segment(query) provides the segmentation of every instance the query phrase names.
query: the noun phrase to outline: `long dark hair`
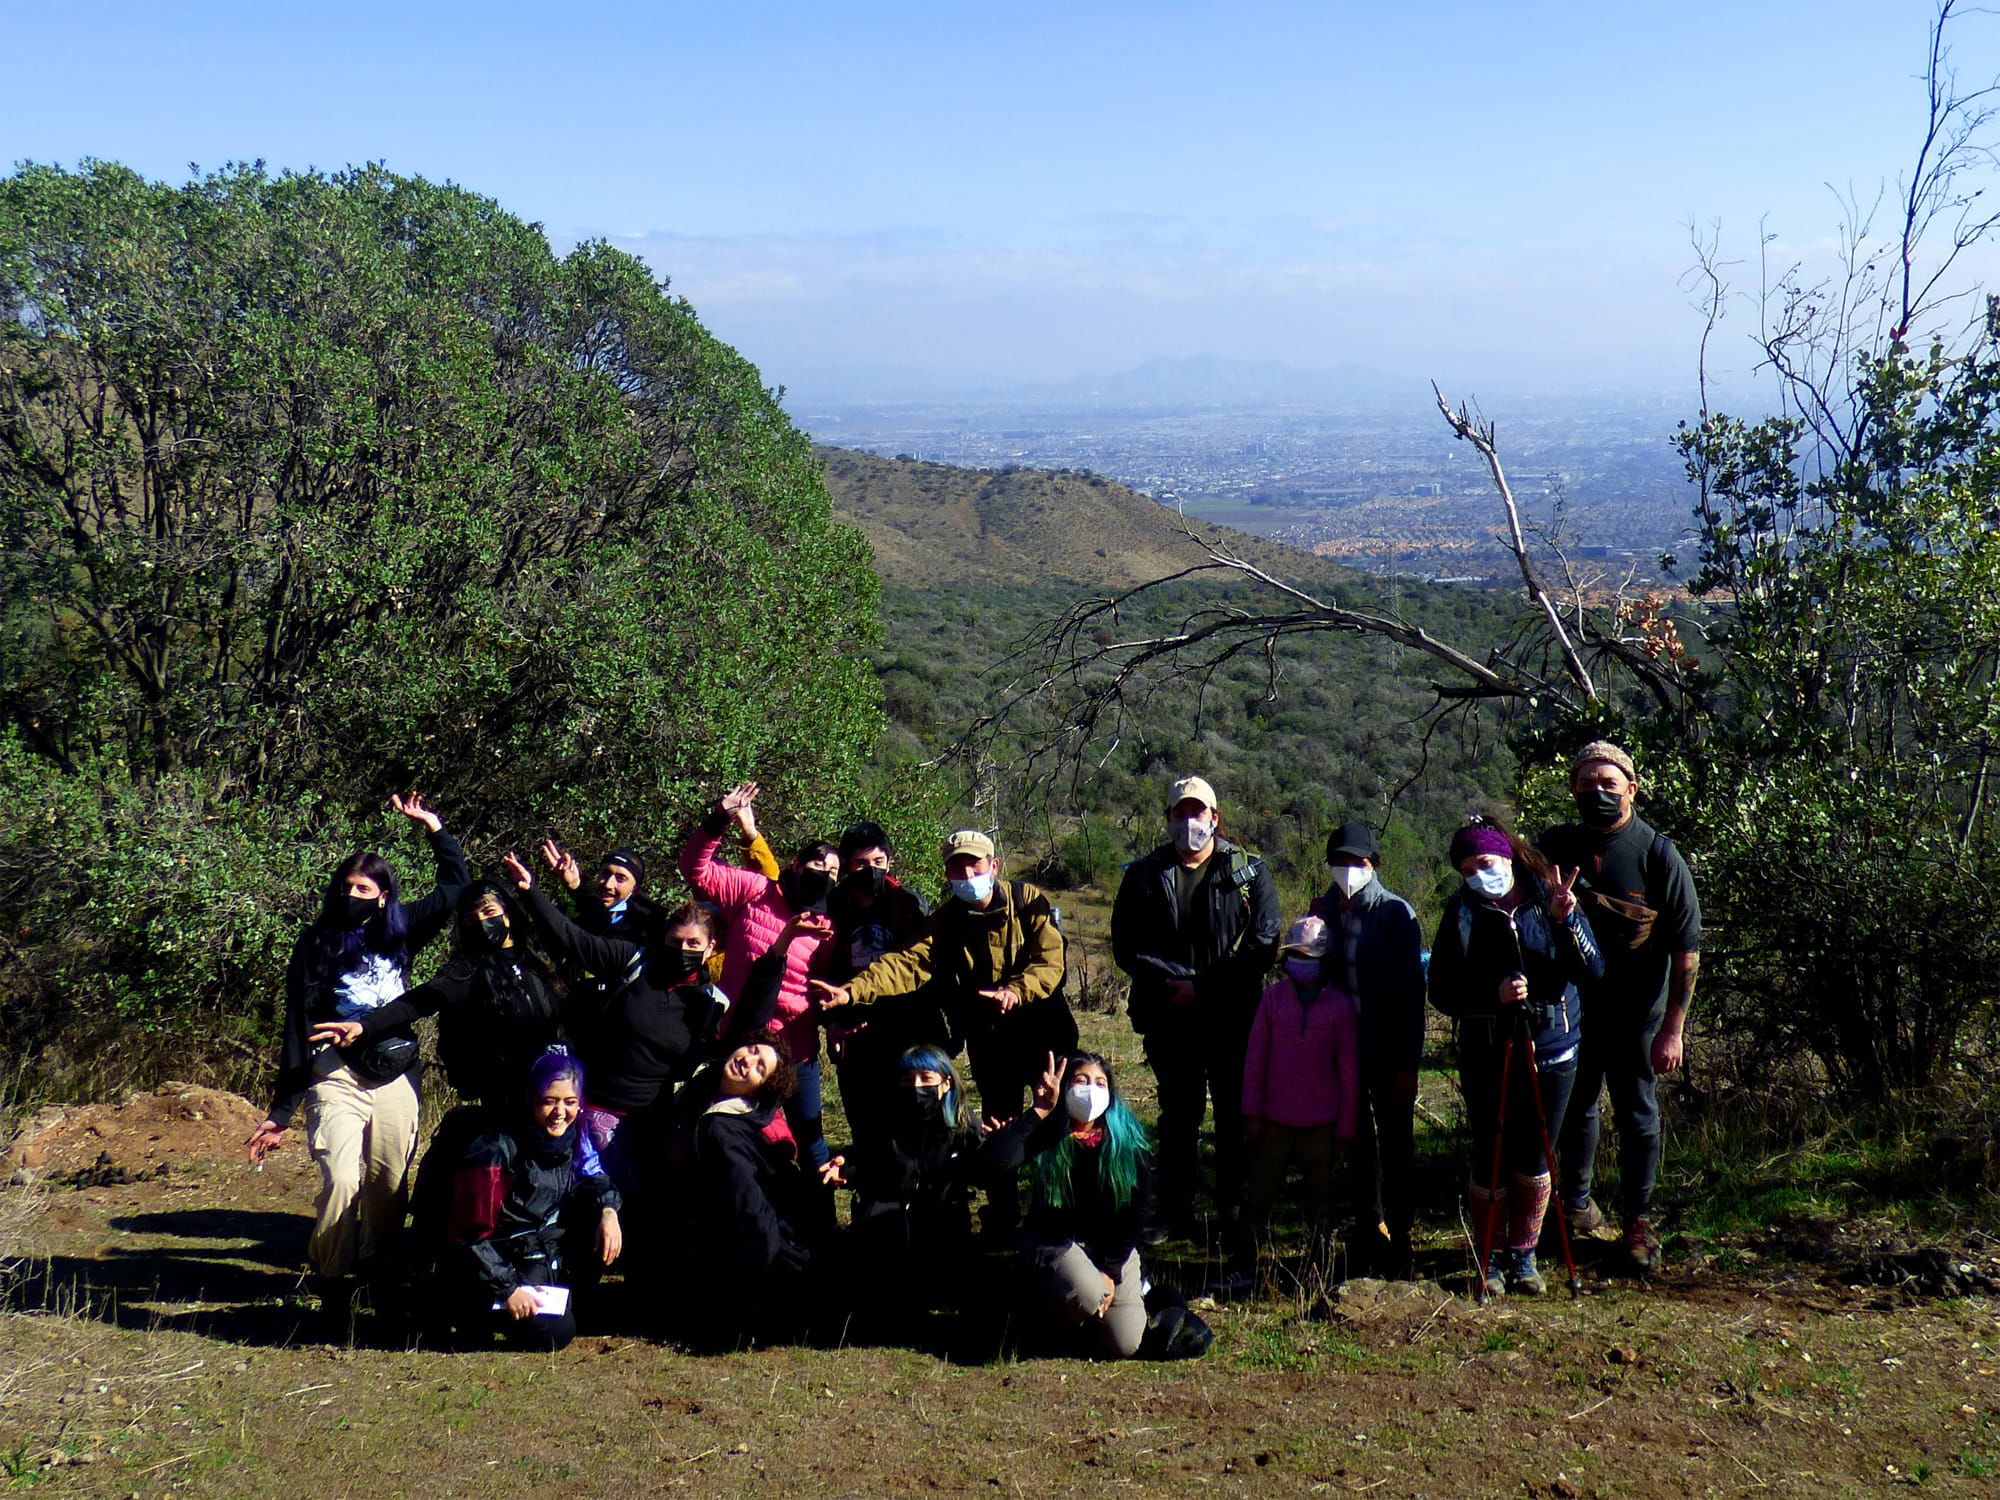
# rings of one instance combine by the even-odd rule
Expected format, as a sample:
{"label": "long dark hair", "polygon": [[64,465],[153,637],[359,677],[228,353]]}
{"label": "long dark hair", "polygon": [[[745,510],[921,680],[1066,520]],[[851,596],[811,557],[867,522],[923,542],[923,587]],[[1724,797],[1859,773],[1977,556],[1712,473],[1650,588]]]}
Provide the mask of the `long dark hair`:
{"label": "long dark hair", "polygon": [[[453,931],[454,949],[450,963],[485,981],[495,1011],[512,1016],[553,1013],[567,993],[556,967],[529,943],[529,925],[505,886],[483,878],[464,888],[457,903]],[[488,895],[497,898],[508,921],[513,947],[504,951],[488,943],[475,910]],[[532,974],[540,986],[540,995],[522,973]]]}
{"label": "long dark hair", "polygon": [[[311,979],[320,984],[348,973],[366,952],[389,958],[407,976],[410,964],[408,920],[400,901],[400,883],[394,871],[378,852],[361,851],[351,855],[338,866],[324,892],[321,911],[312,926]],[[347,880],[356,874],[375,882],[385,898],[380,909],[358,927],[347,926]]]}

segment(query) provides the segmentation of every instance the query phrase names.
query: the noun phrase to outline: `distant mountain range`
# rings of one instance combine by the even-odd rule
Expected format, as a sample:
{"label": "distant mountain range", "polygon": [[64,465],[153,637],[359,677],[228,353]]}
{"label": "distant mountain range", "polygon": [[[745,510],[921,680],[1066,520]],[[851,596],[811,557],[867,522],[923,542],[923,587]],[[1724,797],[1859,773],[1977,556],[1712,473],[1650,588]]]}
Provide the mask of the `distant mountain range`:
{"label": "distant mountain range", "polygon": [[1209,355],[1152,358],[1130,369],[1104,376],[1085,377],[1037,388],[1034,397],[1068,406],[1097,406],[1112,408],[1209,406],[1226,409],[1267,409],[1284,406],[1388,406],[1404,410],[1427,396],[1426,383],[1365,365],[1347,364],[1307,370],[1277,361],[1241,361]]}
{"label": "distant mountain range", "polygon": [[1428,399],[1428,386],[1421,380],[1356,363],[1306,369],[1275,361],[1245,361],[1203,354],[1149,359],[1129,369],[1053,382],[1001,384],[907,370],[856,372],[836,383],[822,376],[787,391],[787,406],[796,411],[809,404],[832,406],[954,402],[1068,410],[1241,410],[1291,406],[1406,409]]}

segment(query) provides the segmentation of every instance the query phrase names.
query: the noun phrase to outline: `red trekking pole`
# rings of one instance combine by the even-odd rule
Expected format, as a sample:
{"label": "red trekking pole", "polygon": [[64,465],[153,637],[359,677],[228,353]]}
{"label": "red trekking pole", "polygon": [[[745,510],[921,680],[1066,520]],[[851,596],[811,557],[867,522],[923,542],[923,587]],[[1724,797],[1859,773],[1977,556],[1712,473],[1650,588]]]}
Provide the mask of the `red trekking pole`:
{"label": "red trekking pole", "polygon": [[1582,1288],[1573,1254],[1570,1233],[1557,1189],[1560,1181],[1544,1104],[1539,1091],[1539,1076],[1533,1039],[1530,1035],[1525,1041],[1531,1092],[1533,1097],[1545,1164],[1550,1176],[1551,1193],[1567,1275],[1567,1286],[1573,1298],[1580,1298]]}
{"label": "red trekking pole", "polygon": [[1486,1280],[1499,1214],[1499,1191],[1508,1090],[1515,1039],[1511,1030],[1504,1043],[1497,1101],[1494,1144],[1489,1185],[1489,1196],[1485,1206],[1485,1220],[1477,1249],[1477,1263],[1475,1267],[1476,1299],[1482,1306],[1488,1299]]}

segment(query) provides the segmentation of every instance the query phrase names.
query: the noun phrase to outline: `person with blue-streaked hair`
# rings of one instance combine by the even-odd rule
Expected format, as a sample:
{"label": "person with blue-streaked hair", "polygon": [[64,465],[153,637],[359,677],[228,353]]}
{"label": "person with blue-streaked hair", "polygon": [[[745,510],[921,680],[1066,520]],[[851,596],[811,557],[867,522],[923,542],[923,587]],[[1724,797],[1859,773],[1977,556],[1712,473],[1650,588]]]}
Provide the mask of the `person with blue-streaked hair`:
{"label": "person with blue-streaked hair", "polygon": [[902,1052],[892,1095],[883,1105],[877,1127],[829,1163],[828,1182],[852,1189],[850,1260],[854,1293],[864,1309],[890,1297],[899,1304],[935,1305],[949,1278],[963,1266],[970,1239],[970,1197],[977,1173],[980,1132],[977,1117],[951,1058],[940,1046],[921,1043]]}

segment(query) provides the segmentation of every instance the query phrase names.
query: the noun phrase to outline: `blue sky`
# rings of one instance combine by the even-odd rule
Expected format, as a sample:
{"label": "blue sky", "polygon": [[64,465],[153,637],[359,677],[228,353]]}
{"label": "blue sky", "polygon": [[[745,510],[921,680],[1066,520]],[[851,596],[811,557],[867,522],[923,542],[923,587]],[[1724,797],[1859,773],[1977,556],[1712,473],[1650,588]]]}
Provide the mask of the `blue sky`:
{"label": "blue sky", "polygon": [[[1116,370],[1153,356],[1200,353],[1472,379],[1512,373],[1549,385],[1677,386],[1690,378],[1699,324],[1678,281],[1690,262],[1686,224],[1716,220],[1751,285],[1761,219],[1780,258],[1823,258],[1842,217],[1827,183],[1872,195],[1915,150],[1928,0],[1626,4],[1004,4],[513,5],[59,5],[0,0],[10,60],[0,99],[0,149],[9,160],[117,159],[157,177],[250,157],[297,168],[367,161],[463,183],[542,223],[558,245],[602,235],[639,252],[775,382],[818,391],[885,383],[897,371],[965,385]],[[1965,78],[2000,75],[2000,16],[1970,15],[1956,37]]]}

